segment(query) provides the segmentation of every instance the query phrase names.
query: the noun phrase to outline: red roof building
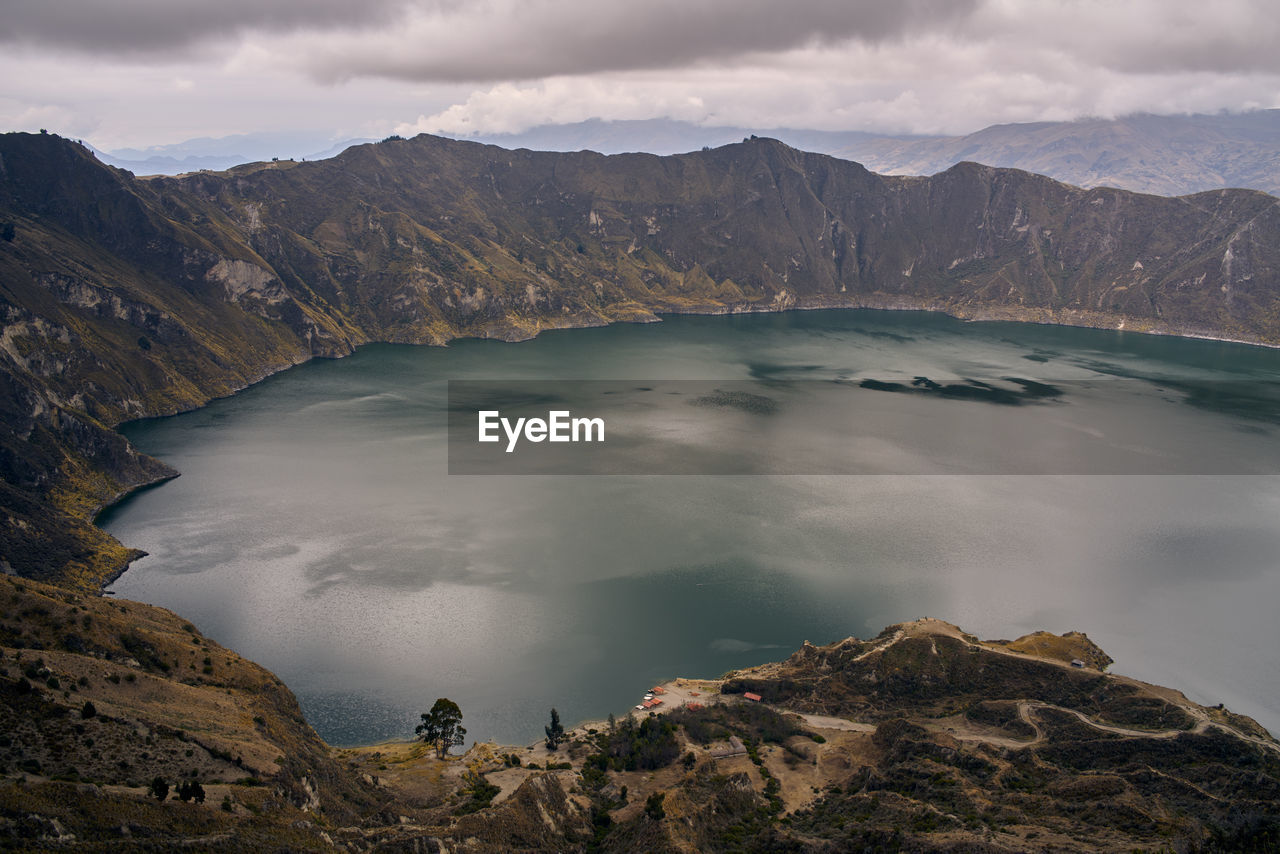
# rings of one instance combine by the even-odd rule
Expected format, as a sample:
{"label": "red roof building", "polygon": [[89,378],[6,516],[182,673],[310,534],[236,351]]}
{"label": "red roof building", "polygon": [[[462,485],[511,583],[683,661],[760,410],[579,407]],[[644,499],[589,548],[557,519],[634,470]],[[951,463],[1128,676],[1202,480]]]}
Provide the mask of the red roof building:
{"label": "red roof building", "polygon": [[747,700],[755,702],[758,702],[762,700],[761,695],[751,692],[745,692],[743,696]]}

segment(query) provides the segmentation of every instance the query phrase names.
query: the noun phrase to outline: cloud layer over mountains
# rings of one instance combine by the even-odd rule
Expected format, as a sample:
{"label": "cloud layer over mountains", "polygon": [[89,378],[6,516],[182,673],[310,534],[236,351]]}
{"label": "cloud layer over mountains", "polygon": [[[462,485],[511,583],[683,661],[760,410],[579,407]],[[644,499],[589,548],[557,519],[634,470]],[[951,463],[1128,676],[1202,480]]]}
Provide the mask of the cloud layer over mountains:
{"label": "cloud layer over mountains", "polygon": [[[271,129],[320,115],[337,133],[368,134],[398,130],[511,131],[550,121],[668,116],[707,123],[910,132],[967,132],[992,123],[1128,113],[1234,110],[1280,106],[1280,21],[1269,0],[1232,0],[1211,4],[1181,0],[1135,0],[1122,4],[1097,0],[798,0],[785,4],[763,0],[650,0],[630,3],[577,0],[310,0],[199,2],[191,0],[11,0],[6,9],[0,72],[19,84],[0,97],[0,121],[14,129],[45,121],[107,145]],[[183,127],[165,139],[128,137],[148,128]]]}

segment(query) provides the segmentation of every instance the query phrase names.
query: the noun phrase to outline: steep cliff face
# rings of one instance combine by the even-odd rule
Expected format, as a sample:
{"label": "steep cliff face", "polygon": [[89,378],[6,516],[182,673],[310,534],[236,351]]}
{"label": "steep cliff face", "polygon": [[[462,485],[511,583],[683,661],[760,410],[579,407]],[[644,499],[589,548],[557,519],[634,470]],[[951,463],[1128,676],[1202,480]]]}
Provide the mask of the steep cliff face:
{"label": "steep cliff face", "polygon": [[1223,191],[1174,199],[1104,189],[1082,190],[1027,173],[962,164],[929,179],[876,176],[855,164],[796,151],[771,140],[754,140],[708,152],[670,157],[516,152],[451,140],[420,138],[353,148],[331,162],[244,169],[234,180],[214,175],[151,182],[161,197],[198,196],[238,223],[251,246],[295,289],[305,284],[380,333],[423,339],[423,323],[444,336],[481,332],[509,335],[546,323],[606,320],[623,305],[661,309],[840,304],[899,300],[974,311],[1011,308],[1090,320],[1276,341],[1277,200],[1261,192]]}
{"label": "steep cliff face", "polygon": [[350,342],[328,349],[307,346],[305,323],[271,321],[240,308],[209,283],[210,271],[235,271],[248,250],[213,231],[210,241],[155,206],[128,176],[99,166],[81,147],[56,139],[10,134],[0,146],[0,219],[6,223],[0,246],[0,371],[5,385],[0,443],[5,519],[0,525],[0,555],[22,574],[92,586],[123,566],[131,554],[89,523],[95,511],[106,502],[132,487],[176,474],[166,466],[136,454],[109,428],[125,419],[179,411],[229,393],[268,374],[314,355],[350,351]]}
{"label": "steep cliff face", "polygon": [[182,411],[314,356],[341,356],[371,339],[436,344],[461,336],[524,338],[546,328],[653,319],[661,311],[729,312],[824,306],[926,307],[968,316],[1112,326],[1280,343],[1280,201],[1261,192],[1222,191],[1175,199],[1072,187],[1027,173],[962,164],[931,178],[893,178],[764,139],[673,157],[519,152],[427,136],[355,147],[326,162],[252,164],[227,172],[142,180],[99,164],[85,148],[54,136],[13,134],[0,138],[0,377],[6,385],[0,452],[4,476],[0,553],[19,573],[92,582],[123,566],[129,554],[88,524],[94,510],[125,490],[173,473],[135,454],[108,430],[122,420]]}

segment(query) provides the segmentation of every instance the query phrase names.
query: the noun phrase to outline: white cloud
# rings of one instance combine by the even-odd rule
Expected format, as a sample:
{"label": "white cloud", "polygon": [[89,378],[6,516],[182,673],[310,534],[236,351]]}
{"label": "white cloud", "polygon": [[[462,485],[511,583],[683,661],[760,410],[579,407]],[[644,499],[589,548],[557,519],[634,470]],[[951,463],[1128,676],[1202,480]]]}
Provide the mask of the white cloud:
{"label": "white cloud", "polygon": [[[248,32],[276,33],[302,30],[319,31],[338,28],[351,30],[376,29],[391,32],[410,0],[363,0],[359,4],[341,0],[133,0],[6,0],[0,43],[22,46],[67,48],[96,56],[160,57],[166,60],[188,55],[196,45],[225,44]],[[419,9],[432,0],[412,0]]]}
{"label": "white cloud", "polygon": [[477,90],[443,110],[400,125],[396,132],[466,134],[516,132],[541,124],[575,122],[589,118],[632,119],[665,116],[707,125],[729,125],[758,128],[799,127],[819,129],[951,134],[966,133],[993,123],[1066,120],[1084,115],[1109,117],[1142,111],[1179,113],[1280,106],[1280,76],[1266,73],[1226,75],[1203,71],[1168,74],[1133,74],[1092,64],[1058,50],[1012,49],[995,53],[980,45],[932,36],[899,44],[809,48],[756,58],[755,63],[731,69],[696,68],[675,72],[648,71],[561,77],[521,84],[503,83]]}
{"label": "white cloud", "polygon": [[42,129],[52,129],[70,137],[77,138],[91,135],[96,128],[96,124],[90,121],[61,105],[32,103],[27,101],[9,98],[0,98],[0,125],[17,130],[32,132]]}
{"label": "white cloud", "polygon": [[790,0],[786,5],[768,0],[652,0],[604,3],[593,0],[490,0],[448,8],[413,8],[394,30],[333,31],[297,34],[308,48],[304,51],[286,49],[283,53],[300,58],[305,69],[319,79],[334,80],[366,75],[419,81],[490,82],[625,71],[736,64],[739,57],[853,40],[870,43],[944,29],[968,15],[980,0]]}
{"label": "white cloud", "polygon": [[540,124],[572,123],[594,118],[610,120],[647,118],[657,115],[698,123],[708,118],[709,110],[700,96],[680,91],[668,81],[640,81],[633,79],[600,79],[588,77],[554,78],[523,86],[505,83],[471,93],[466,100],[430,116],[420,116],[416,122],[399,124],[396,129],[398,134],[439,133],[454,135],[515,132]]}

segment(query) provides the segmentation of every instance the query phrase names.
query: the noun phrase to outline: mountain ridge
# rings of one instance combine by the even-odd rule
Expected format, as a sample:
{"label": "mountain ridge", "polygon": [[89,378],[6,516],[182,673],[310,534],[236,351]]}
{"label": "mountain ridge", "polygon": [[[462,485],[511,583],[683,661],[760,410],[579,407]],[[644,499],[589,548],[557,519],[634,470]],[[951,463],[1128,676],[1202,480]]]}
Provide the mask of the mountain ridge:
{"label": "mountain ridge", "polygon": [[966,160],[1039,173],[1080,187],[1109,186],[1145,193],[1183,195],[1226,187],[1256,188],[1274,195],[1280,194],[1280,110],[1259,110],[1245,113],[1172,115],[1136,114],[1109,119],[1081,118],[1069,121],[995,124],[964,135],[949,136],[877,133],[862,131],[826,131],[791,128],[766,129],[699,125],[667,119],[600,121],[538,126],[519,133],[480,134],[466,138],[510,148],[525,147],[569,151],[588,149],[609,153],[638,150],[670,154],[723,145],[755,134],[774,136],[795,147],[862,163],[875,172],[898,175],[930,175]]}
{"label": "mountain ridge", "polygon": [[[703,125],[666,118],[630,120],[590,119],[578,122],[535,126],[519,132],[441,135],[503,147],[567,152],[589,150],[607,154],[638,152],[667,155],[726,145],[754,135],[775,137],[795,148],[858,162],[879,173],[901,175],[931,175],[965,160],[1035,172],[1080,187],[1108,186],[1161,195],[1183,195],[1227,187],[1249,188],[1280,195],[1280,110],[1266,109],[1235,113],[1163,115],[1140,113],[1117,117],[997,124],[959,135],[901,134],[875,132]],[[278,159],[324,159],[370,139],[353,139],[334,144],[330,133],[316,132],[242,134],[214,139],[204,138],[168,145],[96,153],[106,163],[138,173],[175,175],[200,170],[224,170],[250,161]]]}

